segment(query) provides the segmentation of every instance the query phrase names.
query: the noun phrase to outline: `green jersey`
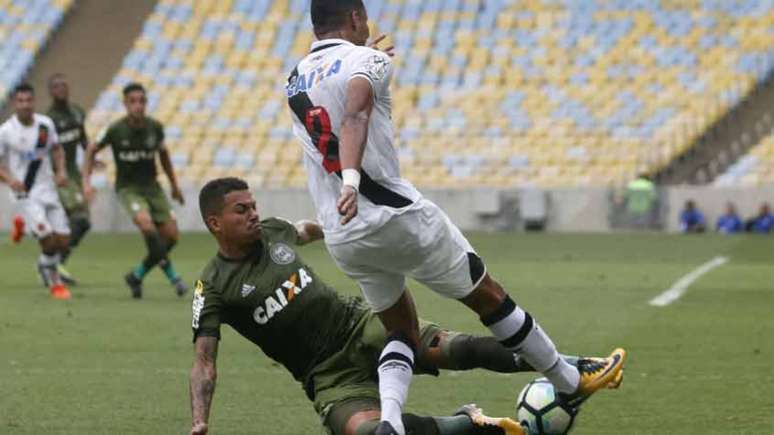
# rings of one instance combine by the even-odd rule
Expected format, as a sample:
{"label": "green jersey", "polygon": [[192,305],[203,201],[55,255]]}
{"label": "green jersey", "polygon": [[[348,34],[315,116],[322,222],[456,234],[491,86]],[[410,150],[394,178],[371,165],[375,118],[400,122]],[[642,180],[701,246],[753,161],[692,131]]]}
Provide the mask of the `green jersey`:
{"label": "green jersey", "polygon": [[59,142],[63,147],[65,154],[66,167],[69,178],[80,185],[81,176],[77,161],[77,151],[79,147],[86,147],[88,141],[84,127],[85,113],[82,108],[72,103],[64,105],[54,104],[49,108],[47,115],[53,120],[59,138]]}
{"label": "green jersey", "polygon": [[149,117],[145,118],[143,125],[139,127],[129,126],[128,117],[124,117],[111,124],[98,141],[99,150],[109,145],[112,149],[117,171],[115,187],[119,189],[125,187],[145,187],[157,185],[156,154],[164,149],[164,131],[161,123]]}
{"label": "green jersey", "polygon": [[231,260],[218,255],[211,260],[196,283],[192,307],[194,339],[199,336],[211,336],[220,338],[220,325],[225,322],[241,335],[261,348],[265,354],[288,369],[295,379],[306,385],[307,377],[313,368],[344,348],[368,310],[359,298],[344,298],[328,287],[300,257],[294,248],[297,241],[297,231],[293,225],[280,219],[268,219],[261,222],[261,241],[257,245],[254,253],[242,260]]}

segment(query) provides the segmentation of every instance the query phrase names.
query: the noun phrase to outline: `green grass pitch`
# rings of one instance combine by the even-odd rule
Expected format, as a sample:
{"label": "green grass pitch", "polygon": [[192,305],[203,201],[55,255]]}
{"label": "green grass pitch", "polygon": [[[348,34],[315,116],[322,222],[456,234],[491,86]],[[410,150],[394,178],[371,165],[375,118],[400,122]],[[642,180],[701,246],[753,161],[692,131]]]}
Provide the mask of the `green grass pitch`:
{"label": "green grass pitch", "polygon": [[[543,325],[563,352],[600,355],[619,345],[630,351],[624,384],[620,391],[603,391],[584,405],[575,434],[762,434],[774,431],[774,256],[772,238],[657,235],[544,235],[470,234],[470,238],[488,264],[489,270]],[[33,269],[37,248],[28,238],[19,248],[0,240],[0,434],[185,434],[190,430],[188,374],[191,363],[190,298],[178,299],[158,271],[152,273],[146,283],[145,300],[131,300],[121,277],[144,254],[140,236],[132,235],[90,235],[73,257],[69,268],[82,280],[69,303],[49,300]],[[314,411],[290,375],[225,326],[219,357],[219,377],[211,422],[213,434],[322,434]],[[500,375],[477,371],[414,379],[407,408],[416,413],[446,415],[463,403],[476,402],[492,415],[513,415],[516,394],[534,375]],[[442,299],[412,283],[420,314],[453,329],[486,333],[475,317],[458,303]],[[185,234],[173,255],[178,270],[191,282],[216,248],[207,234]],[[661,309],[646,303],[692,269],[717,255],[729,256],[730,262],[701,277],[681,300]],[[358,291],[333,265],[321,245],[302,248],[302,256],[328,281],[344,293]]]}

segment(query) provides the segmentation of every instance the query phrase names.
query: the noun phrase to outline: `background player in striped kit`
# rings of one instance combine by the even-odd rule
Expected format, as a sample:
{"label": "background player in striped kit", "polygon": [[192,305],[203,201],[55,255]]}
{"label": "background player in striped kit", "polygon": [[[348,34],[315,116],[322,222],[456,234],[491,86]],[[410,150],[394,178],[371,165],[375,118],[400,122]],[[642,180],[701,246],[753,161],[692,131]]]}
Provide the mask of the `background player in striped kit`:
{"label": "background player in striped kit", "polygon": [[65,211],[60,202],[57,192],[57,186],[63,186],[67,181],[67,176],[62,148],[59,142],[55,128],[50,118],[34,112],[34,89],[28,84],[21,84],[15,88],[12,96],[15,114],[0,126],[0,169],[0,180],[8,184],[11,189],[13,200],[18,206],[28,230],[39,241],[41,252],[37,264],[38,271],[45,286],[50,288],[51,296],[56,299],[67,299],[71,297],[69,290],[62,282],[57,269],[62,253],[67,249],[70,232]]}

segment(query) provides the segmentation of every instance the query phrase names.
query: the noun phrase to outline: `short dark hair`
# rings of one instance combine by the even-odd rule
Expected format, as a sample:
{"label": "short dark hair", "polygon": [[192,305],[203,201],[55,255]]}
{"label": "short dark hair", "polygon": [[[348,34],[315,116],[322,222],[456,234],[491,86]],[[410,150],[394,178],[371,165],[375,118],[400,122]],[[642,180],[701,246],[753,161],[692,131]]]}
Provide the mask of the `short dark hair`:
{"label": "short dark hair", "polygon": [[13,94],[14,98],[17,94],[22,93],[29,93],[34,95],[34,87],[30,84],[26,82],[23,82],[14,87],[13,92]]}
{"label": "short dark hair", "polygon": [[128,84],[123,88],[123,95],[124,97],[128,96],[128,94],[132,92],[139,91],[143,92],[145,95],[146,91],[143,85],[137,82],[132,82]]}
{"label": "short dark hair", "polygon": [[236,191],[248,190],[249,186],[244,180],[234,177],[225,177],[211,180],[204,185],[200,191],[199,196],[199,205],[201,216],[206,226],[206,220],[208,216],[221,213],[224,206],[224,199],[227,194]]}
{"label": "short dark hair", "polygon": [[362,0],[312,0],[311,5],[311,19],[313,26],[314,34],[322,34],[339,29],[346,23],[346,18],[347,14],[354,10],[364,11],[365,7]]}

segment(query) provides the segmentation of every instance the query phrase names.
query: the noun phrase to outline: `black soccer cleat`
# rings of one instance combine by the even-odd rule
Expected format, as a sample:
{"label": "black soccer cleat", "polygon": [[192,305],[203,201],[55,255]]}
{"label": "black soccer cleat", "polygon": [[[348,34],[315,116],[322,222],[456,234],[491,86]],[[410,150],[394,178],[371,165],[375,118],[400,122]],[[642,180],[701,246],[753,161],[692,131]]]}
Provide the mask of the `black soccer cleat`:
{"label": "black soccer cleat", "polygon": [[136,277],[132,271],[130,271],[125,275],[124,279],[127,285],[130,289],[132,297],[136,299],[142,298],[142,280]]}
{"label": "black soccer cleat", "polygon": [[60,262],[57,266],[57,270],[61,279],[63,283],[69,286],[75,286],[79,283],[77,281],[65,267]]}
{"label": "black soccer cleat", "polygon": [[374,435],[400,435],[393,427],[390,423],[386,421],[381,421],[375,430]]}
{"label": "black soccer cleat", "polygon": [[180,297],[184,296],[187,292],[188,290],[188,286],[183,279],[182,279],[178,277],[172,283],[174,287],[176,295]]}

